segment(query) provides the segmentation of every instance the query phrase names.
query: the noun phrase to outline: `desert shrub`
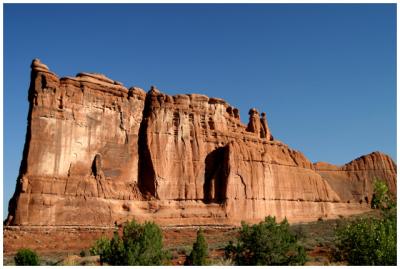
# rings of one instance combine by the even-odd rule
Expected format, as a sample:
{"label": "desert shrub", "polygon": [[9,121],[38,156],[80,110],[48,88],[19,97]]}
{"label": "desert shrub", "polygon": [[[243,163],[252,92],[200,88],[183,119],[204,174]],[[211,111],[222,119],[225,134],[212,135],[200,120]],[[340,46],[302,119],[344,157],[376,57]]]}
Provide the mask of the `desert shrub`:
{"label": "desert shrub", "polygon": [[80,258],[76,255],[72,255],[68,254],[65,258],[57,263],[57,265],[66,266],[78,266]]}
{"label": "desert shrub", "polygon": [[188,255],[189,255],[192,249],[192,247],[190,246],[181,246],[176,249],[176,250],[178,254],[187,256]]}
{"label": "desert shrub", "polygon": [[105,258],[110,256],[111,250],[110,241],[108,238],[102,237],[96,241],[94,245],[94,246],[89,249],[90,254],[96,256],[94,255],[99,255],[100,257],[100,262],[103,263]]}
{"label": "desert shrub", "polygon": [[374,194],[371,204],[373,208],[380,209],[382,213],[381,217],[360,218],[344,226],[340,227],[336,230],[336,258],[339,260],[345,260],[352,265],[396,265],[397,255],[396,239],[397,237],[397,207],[395,199],[391,196],[386,185],[383,181],[377,180],[374,183]]}
{"label": "desert shrub", "polygon": [[165,257],[165,251],[163,250],[162,233],[161,229],[157,225],[153,223],[147,222],[144,225],[140,225],[134,222],[132,222],[125,227],[124,226],[123,241],[125,248],[126,256],[128,265],[161,265]]}
{"label": "desert shrub", "polygon": [[37,254],[33,251],[29,249],[25,248],[26,249],[21,249],[19,250],[14,258],[15,263],[17,266],[34,265],[39,265],[39,258]]}
{"label": "desert shrub", "polygon": [[193,245],[192,251],[191,252],[189,256],[187,257],[186,262],[187,265],[206,265],[207,263],[208,249],[208,245],[204,237],[202,229],[198,229],[196,241]]}
{"label": "desert shrub", "polygon": [[390,193],[388,187],[384,181],[377,179],[374,182],[374,190],[372,199],[371,204],[372,208],[374,208],[384,210],[389,210],[396,206],[396,204],[395,200]]}
{"label": "desert shrub", "polygon": [[396,229],[396,221],[393,221],[387,218],[382,219],[374,218],[366,218],[362,219],[359,219],[337,230],[337,258],[340,260],[345,260],[352,265],[396,265],[396,238],[397,234]]}
{"label": "desert shrub", "polygon": [[109,252],[105,252],[104,255],[100,255],[100,259],[101,263],[105,262],[111,265],[129,265],[126,258],[126,253],[124,244],[123,240],[119,236],[117,231],[113,233],[115,234],[114,235],[110,242],[110,250]]}
{"label": "desert shrub", "polygon": [[289,229],[289,225],[286,219],[280,223],[276,223],[275,217],[270,217],[270,216],[258,224],[251,226],[243,223],[240,231],[239,232],[238,243],[229,242],[225,249],[225,257],[229,259],[230,257],[237,265],[303,265],[306,261],[306,255],[303,247],[298,244],[296,236],[292,234]]}
{"label": "desert shrub", "polygon": [[107,263],[111,265],[160,265],[165,261],[171,258],[166,251],[163,250],[162,235],[161,229],[155,224],[151,222],[147,222],[142,225],[133,221],[124,226],[122,238],[119,236],[117,230],[114,234],[113,238],[110,240],[106,239],[98,243],[98,244],[96,249],[96,244],[92,249],[96,250],[91,253],[98,253],[101,263]]}

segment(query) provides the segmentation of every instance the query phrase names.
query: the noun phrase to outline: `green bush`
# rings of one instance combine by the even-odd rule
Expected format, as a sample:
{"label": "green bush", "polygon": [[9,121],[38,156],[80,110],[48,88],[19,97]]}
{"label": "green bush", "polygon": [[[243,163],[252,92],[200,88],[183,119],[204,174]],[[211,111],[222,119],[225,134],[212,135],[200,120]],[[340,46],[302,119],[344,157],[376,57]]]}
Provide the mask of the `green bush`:
{"label": "green bush", "polygon": [[374,217],[358,219],[347,225],[336,230],[336,258],[339,260],[345,260],[352,265],[396,265],[397,255],[396,239],[397,237],[397,208],[395,199],[390,194],[386,185],[383,181],[377,180],[374,183],[374,194],[371,204],[373,208],[380,209],[382,213],[382,217]]}
{"label": "green bush", "polygon": [[225,254],[226,258],[231,259],[238,265],[303,265],[306,261],[306,255],[303,247],[298,245],[296,236],[291,233],[289,229],[289,225],[286,219],[280,223],[276,223],[275,217],[268,216],[264,221],[252,226],[243,223],[240,231],[237,244],[230,243],[225,249]]}
{"label": "green bush", "polygon": [[100,257],[100,261],[101,263],[105,262],[105,258],[107,259],[111,254],[111,249],[110,240],[104,237],[102,237],[96,241],[94,246],[89,249],[90,254],[93,255],[99,255]]}
{"label": "green bush", "polygon": [[196,241],[193,245],[192,251],[191,252],[186,261],[186,265],[205,265],[209,262],[207,262],[208,250],[208,245],[204,237],[202,229],[198,229]]}
{"label": "green bush", "polygon": [[389,210],[396,206],[396,204],[395,200],[390,193],[388,187],[384,181],[377,179],[374,182],[374,191],[371,203],[372,208],[374,208],[384,210]]}
{"label": "green bush", "polygon": [[37,254],[33,251],[29,249],[20,249],[14,258],[15,263],[17,266],[26,265],[39,265],[39,258]]}
{"label": "green bush", "polygon": [[151,222],[147,222],[142,225],[133,221],[124,226],[122,238],[115,231],[113,238],[110,240],[104,238],[97,241],[95,246],[91,248],[91,253],[100,255],[100,262],[112,265],[161,265],[162,263],[170,258],[167,252],[163,250],[162,235],[161,229],[155,224]]}
{"label": "green bush", "polygon": [[363,219],[359,219],[337,230],[337,247],[338,251],[337,255],[339,260],[346,260],[352,265],[396,265],[396,239],[397,235],[396,228],[396,221],[393,221],[387,218],[382,219],[372,218],[367,218]]}

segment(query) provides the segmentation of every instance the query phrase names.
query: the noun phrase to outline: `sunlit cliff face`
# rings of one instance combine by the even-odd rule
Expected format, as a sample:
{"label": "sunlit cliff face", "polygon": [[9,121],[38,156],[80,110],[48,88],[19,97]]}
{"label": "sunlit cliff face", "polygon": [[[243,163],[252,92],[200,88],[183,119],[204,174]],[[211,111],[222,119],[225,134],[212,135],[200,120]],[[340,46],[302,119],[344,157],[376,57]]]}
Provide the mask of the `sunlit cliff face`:
{"label": "sunlit cliff face", "polygon": [[369,210],[372,193],[372,182],[376,177],[386,180],[392,191],[396,190],[396,164],[386,155],[375,152],[341,167],[321,163],[313,164],[301,153],[290,148],[272,136],[267,121],[266,114],[253,109],[249,110],[249,122],[247,126],[240,122],[238,109],[231,106],[221,99],[196,94],[166,95],[154,87],[147,93],[136,87],[129,88],[100,74],[80,73],[75,77],[59,78],[37,59],[32,62],[31,84],[29,90],[30,107],[24,153],[15,193],[9,204],[9,215],[5,224],[17,225],[110,225],[135,218],[139,220],[150,219],[166,225],[215,224],[239,224],[242,220],[256,222],[271,214],[279,219],[286,217],[291,221],[311,221],[322,217],[333,218],[339,215],[349,215]]}

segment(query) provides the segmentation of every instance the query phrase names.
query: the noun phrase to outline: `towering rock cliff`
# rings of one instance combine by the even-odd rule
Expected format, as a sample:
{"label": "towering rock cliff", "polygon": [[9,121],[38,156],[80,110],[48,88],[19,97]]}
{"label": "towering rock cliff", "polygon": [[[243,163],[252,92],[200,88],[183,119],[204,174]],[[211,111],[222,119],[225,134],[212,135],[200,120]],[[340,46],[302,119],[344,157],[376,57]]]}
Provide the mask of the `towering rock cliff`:
{"label": "towering rock cliff", "polygon": [[274,215],[280,218],[286,217],[291,221],[308,221],[323,217],[333,217],[364,212],[368,210],[372,195],[372,182],[376,177],[385,180],[392,191],[396,193],[396,164],[386,155],[376,152],[339,167],[324,163],[313,164],[301,153],[290,148],[273,137],[269,128],[265,113],[260,114],[256,109],[249,110],[249,122],[247,126],[241,123],[238,109],[231,106],[221,99],[195,94],[170,96],[162,93],[154,87],[147,93],[136,87],[129,88],[100,74],[80,73],[75,77],[59,78],[37,59],[32,64],[27,133],[21,166],[15,193],[9,204],[8,225],[109,225],[134,218],[138,220],[150,219],[165,225],[204,224],[237,224],[243,220],[251,222],[258,221],[268,215]]}

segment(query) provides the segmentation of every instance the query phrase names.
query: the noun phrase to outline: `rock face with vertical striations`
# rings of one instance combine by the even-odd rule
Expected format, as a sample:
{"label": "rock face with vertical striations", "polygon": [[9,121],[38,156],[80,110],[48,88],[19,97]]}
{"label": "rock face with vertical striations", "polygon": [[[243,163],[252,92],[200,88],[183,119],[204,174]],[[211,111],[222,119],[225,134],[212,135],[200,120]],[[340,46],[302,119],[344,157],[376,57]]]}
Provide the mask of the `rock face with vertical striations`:
{"label": "rock face with vertical striations", "polygon": [[75,77],[59,78],[36,58],[32,63],[31,82],[28,99],[30,104],[26,139],[20,171],[15,192],[9,204],[9,215],[5,222],[8,225],[111,225],[135,218],[140,221],[150,219],[164,225],[221,224],[239,224],[242,220],[255,223],[268,215],[273,215],[280,219],[286,217],[291,221],[311,221],[321,217],[331,218],[369,211],[373,180],[377,178],[385,180],[394,194],[396,190],[396,165],[387,155],[376,152],[359,158],[341,167],[323,163],[313,164],[301,153],[290,148],[273,137],[267,123],[266,115],[253,108],[249,113],[249,122],[247,126],[241,123],[238,110],[221,99],[196,94],[166,95],[154,87],[147,93],[136,87],[129,88],[100,74],[80,73]]}

